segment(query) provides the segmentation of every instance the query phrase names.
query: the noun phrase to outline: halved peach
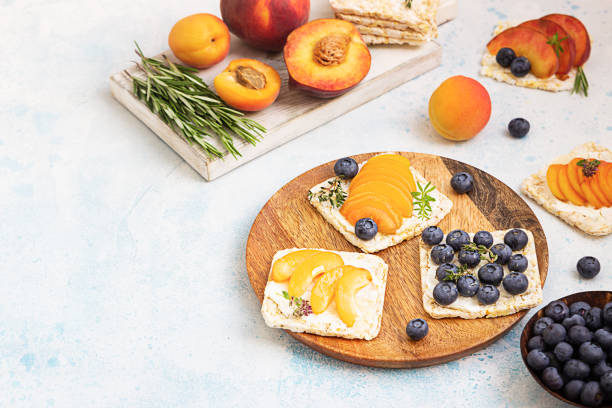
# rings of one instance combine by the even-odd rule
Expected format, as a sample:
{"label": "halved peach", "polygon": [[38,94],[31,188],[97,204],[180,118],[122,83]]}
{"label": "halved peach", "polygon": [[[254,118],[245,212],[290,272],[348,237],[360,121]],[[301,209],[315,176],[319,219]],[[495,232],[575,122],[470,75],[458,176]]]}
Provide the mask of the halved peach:
{"label": "halved peach", "polygon": [[536,19],[524,22],[518,26],[521,27],[528,27],[540,32],[546,36],[551,43],[554,39],[554,36],[557,35],[558,49],[559,67],[555,75],[562,80],[566,79],[569,71],[573,68],[575,59],[576,51],[574,40],[571,37],[563,27],[551,20]]}
{"label": "halved peach", "polygon": [[290,86],[294,86],[304,90],[315,96],[326,98],[337,96],[348,91],[360,82],[369,72],[371,61],[370,52],[361,37],[356,27],[350,22],[337,19],[318,19],[305,24],[295,30],[289,35],[284,48],[284,57],[290,80]]}
{"label": "halved peach", "polygon": [[391,234],[395,232],[401,224],[401,218],[385,200],[372,194],[363,193],[352,200],[347,200],[341,208],[340,212],[352,226],[361,218],[371,218],[376,222],[379,232],[387,234]]}
{"label": "halved peach", "polygon": [[566,32],[571,36],[575,43],[576,53],[574,64],[574,66],[582,66],[588,59],[590,55],[591,43],[588,32],[580,20],[572,16],[561,14],[550,14],[543,17],[541,19],[553,21],[565,29]]}
{"label": "halved peach", "polygon": [[335,297],[336,305],[336,309],[341,320],[349,327],[353,326],[359,313],[358,307],[355,297],[356,293],[361,289],[367,286],[372,280],[371,274],[365,269],[353,267],[346,267],[342,275],[338,282]]}
{"label": "halved peach", "polygon": [[230,62],[228,66],[225,70],[215,77],[214,82],[215,89],[222,100],[230,106],[243,111],[258,111],[263,109],[272,104],[278,96],[281,84],[281,80],[279,75],[275,69],[264,63],[253,59],[241,58]]}
{"label": "halved peach", "polygon": [[342,275],[343,271],[347,266],[341,266],[328,271],[321,275],[320,275],[311,292],[310,303],[312,310],[314,314],[319,314],[325,311],[332,300],[337,286],[338,281]]}
{"label": "halved peach", "polygon": [[565,165],[557,164],[549,165],[546,176],[547,184],[550,190],[554,196],[558,199],[562,201],[567,201],[567,199],[562,192],[559,186],[559,173],[561,169]]}
{"label": "halved peach", "polygon": [[386,199],[387,199],[396,212],[402,216],[408,218],[412,216],[413,210],[413,200],[412,196],[408,197],[401,189],[392,184],[380,181],[371,181],[373,182],[363,183],[351,191],[352,194],[357,195],[363,192],[370,192]]}
{"label": "halved peach", "polygon": [[499,49],[506,47],[513,49],[517,56],[524,56],[530,61],[531,67],[531,71],[537,78],[548,78],[557,72],[559,65],[559,60],[554,50],[547,42],[548,40],[545,35],[531,28],[523,27],[512,27],[502,32],[492,39],[487,45],[488,50],[492,55],[496,55]]}
{"label": "halved peach", "polygon": [[401,190],[406,196],[411,196],[411,188],[407,181],[403,178],[387,174],[367,173],[359,173],[351,182],[349,186],[349,198],[352,191],[361,185],[366,183],[373,182],[384,182],[395,186]]}
{"label": "halved peach", "polygon": [[583,159],[579,158],[575,158],[567,164],[568,168],[568,178],[571,186],[582,199],[586,201],[586,197],[582,191],[581,184],[582,181],[580,177],[580,173],[582,172],[582,168],[576,164]]}
{"label": "halved peach", "polygon": [[[590,204],[597,209],[601,208],[603,205],[594,192],[591,188],[590,181],[589,179],[585,179],[585,181],[582,185],[582,189],[587,199],[589,204]],[[585,204],[587,203],[583,204],[581,205],[587,205]]]}
{"label": "halved peach", "polygon": [[573,204],[581,206],[585,204],[585,202],[571,186],[569,181],[568,172],[568,167],[569,166],[565,165],[560,168],[558,178],[559,187],[564,196]]}
{"label": "halved peach", "polygon": [[316,251],[318,252],[298,265],[289,280],[288,291],[289,295],[293,297],[301,297],[306,291],[312,282],[314,277],[327,271],[343,265],[344,263],[341,256],[333,252],[321,251]]}
{"label": "halved peach", "polygon": [[314,250],[299,250],[297,251],[291,252],[275,261],[272,267],[271,278],[273,281],[282,282],[290,278],[297,266],[320,251]]}

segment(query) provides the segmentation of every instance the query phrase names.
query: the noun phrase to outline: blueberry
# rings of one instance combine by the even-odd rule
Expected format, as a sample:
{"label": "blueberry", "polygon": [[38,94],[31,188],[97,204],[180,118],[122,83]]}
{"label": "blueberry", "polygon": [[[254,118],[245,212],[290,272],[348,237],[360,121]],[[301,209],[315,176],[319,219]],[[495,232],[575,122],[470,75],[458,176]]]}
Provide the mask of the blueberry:
{"label": "blueberry", "polygon": [[355,227],[355,233],[357,237],[363,240],[370,240],[374,238],[378,230],[376,222],[370,218],[361,218],[356,222]]}
{"label": "blueberry", "polygon": [[574,359],[569,359],[564,365],[563,369],[563,373],[567,378],[572,379],[579,379],[583,380],[587,378],[590,373],[590,369],[589,365],[580,360]]}
{"label": "blueberry", "polygon": [[528,261],[526,257],[524,255],[520,254],[515,254],[510,257],[510,258],[508,262],[508,268],[510,271],[519,272],[523,272],[527,269],[528,265]]}
{"label": "blueberry", "polygon": [[591,330],[595,331],[603,326],[602,319],[602,311],[599,307],[594,307],[585,313],[584,319],[585,317],[586,326]]}
{"label": "blueberry", "polygon": [[603,307],[602,314],[603,319],[605,324],[610,325],[612,325],[612,302],[609,302]]}
{"label": "blueberry", "polygon": [[531,69],[531,65],[528,59],[524,57],[516,57],[511,63],[510,68],[513,75],[517,77],[523,77],[527,75]]}
{"label": "blueberry", "polygon": [[584,326],[580,326],[576,325],[569,328],[568,333],[568,339],[571,344],[578,346],[583,343],[592,340],[593,334],[588,328]]}
{"label": "blueberry", "polygon": [[359,170],[358,165],[355,160],[349,157],[339,159],[334,166],[334,172],[336,175],[345,179],[350,179],[356,176]]}
{"label": "blueberry", "polygon": [[606,355],[600,346],[589,341],[581,344],[578,349],[578,355],[581,360],[588,364],[595,364],[605,359]]}
{"label": "blueberry", "polygon": [[444,236],[443,231],[439,227],[435,226],[430,226],[423,230],[422,234],[422,238],[424,242],[428,245],[435,245],[439,244],[442,240]]}
{"label": "blueberry", "polygon": [[433,247],[431,251],[431,257],[434,263],[439,265],[445,263],[451,263],[454,257],[454,253],[453,248],[444,244],[440,244]]}
{"label": "blueberry", "polygon": [[497,256],[495,263],[502,265],[507,264],[509,260],[512,255],[512,251],[510,247],[503,243],[499,243],[491,246],[491,252]]}
{"label": "blueberry", "polygon": [[458,261],[462,264],[466,265],[470,268],[474,267],[480,263],[480,252],[476,251],[461,249],[458,255]]}
{"label": "blueberry", "polygon": [[509,122],[508,126],[508,130],[511,136],[515,138],[523,138],[529,132],[530,128],[530,123],[526,119],[522,118],[514,118]]}
{"label": "blueberry", "polygon": [[545,309],[545,315],[551,318],[556,322],[562,322],[564,318],[568,316],[569,310],[568,306],[564,302],[560,301],[553,301],[548,304]]}
{"label": "blueberry", "polygon": [[529,284],[528,279],[523,273],[516,272],[512,272],[503,278],[503,286],[506,291],[513,295],[517,295],[523,293],[527,290]]}
{"label": "blueberry", "polygon": [[599,406],[603,402],[604,394],[600,386],[599,382],[593,381],[588,381],[585,385],[581,393],[580,400],[585,405],[593,407]]}
{"label": "blueberry", "polygon": [[559,390],[564,386],[564,382],[561,376],[558,371],[556,367],[548,367],[543,370],[542,375],[542,381],[551,389],[555,391]]}
{"label": "blueberry", "polygon": [[545,346],[542,337],[539,335],[532,337],[528,340],[527,347],[529,351],[536,349],[540,350],[544,350]]}
{"label": "blueberry", "polygon": [[444,263],[440,265],[439,265],[436,271],[436,276],[437,280],[441,282],[446,280],[450,280],[451,279],[446,279],[448,275],[452,273],[455,274],[459,271],[456,265],[448,263]]}
{"label": "blueberry", "polygon": [[601,267],[599,262],[597,258],[590,256],[585,256],[578,261],[577,266],[577,271],[583,278],[587,279],[591,279],[595,277],[600,271]]}
{"label": "blueberry", "polygon": [[428,333],[429,328],[427,322],[422,319],[419,318],[411,320],[407,325],[406,330],[407,335],[413,340],[416,341],[420,340],[425,337]]}
{"label": "blueberry", "polygon": [[563,319],[562,323],[565,328],[569,330],[569,328],[576,325],[585,326],[585,321],[583,317],[578,314],[577,314],[569,316],[564,319]]}
{"label": "blueberry", "polygon": [[498,289],[494,286],[486,284],[480,287],[477,293],[477,297],[480,303],[487,305],[493,304],[499,299],[500,293]]}
{"label": "blueberry", "polygon": [[475,276],[471,275],[463,275],[458,279],[457,284],[457,288],[460,295],[466,297],[473,297],[478,292],[480,285],[478,281]]}
{"label": "blueberry", "polygon": [[553,323],[544,329],[542,333],[542,337],[546,345],[551,346],[555,346],[559,343],[565,340],[567,332],[565,328],[561,324],[557,323]]}
{"label": "blueberry", "polygon": [[569,400],[573,401],[577,401],[580,399],[580,395],[585,384],[583,380],[574,379],[566,383],[564,387],[564,394]]}
{"label": "blueberry", "polygon": [[562,341],[555,346],[553,352],[558,361],[565,362],[571,359],[573,355],[574,350],[572,346],[568,343],[564,341]]}
{"label": "blueberry", "polygon": [[473,176],[469,173],[465,172],[458,172],[452,176],[451,181],[451,187],[459,194],[463,194],[472,191],[474,184],[474,180]]}
{"label": "blueberry", "polygon": [[605,373],[612,371],[612,369],[605,360],[601,360],[601,361],[592,366],[592,367],[591,371],[593,376],[597,378],[601,378]]}
{"label": "blueberry", "polygon": [[514,51],[510,48],[504,47],[499,50],[496,55],[496,60],[499,65],[505,68],[508,68],[516,57],[516,55]]}
{"label": "blueberry", "polygon": [[599,328],[601,329],[596,330],[594,334],[594,339],[604,350],[608,351],[612,350],[612,333],[608,330],[604,328]]}
{"label": "blueberry", "polygon": [[483,284],[487,284],[497,286],[502,282],[503,276],[503,268],[499,264],[493,263],[489,263],[480,267],[478,271],[478,278]]}
{"label": "blueberry", "polygon": [[446,240],[446,244],[451,246],[455,251],[459,251],[464,245],[468,245],[470,242],[470,237],[465,231],[457,229],[452,231],[447,235]]}
{"label": "blueberry", "polygon": [[548,367],[550,363],[550,359],[545,353],[540,350],[535,349],[529,352],[527,356],[527,363],[529,367],[537,371],[543,370],[544,368]]}
{"label": "blueberry", "polygon": [[492,236],[489,232],[485,231],[478,231],[478,232],[474,234],[473,241],[476,244],[485,246],[486,248],[490,248],[494,241]]}
{"label": "blueberry", "polygon": [[515,228],[507,232],[504,237],[504,243],[510,247],[514,251],[518,251],[523,249],[526,245],[528,241],[528,236],[523,230]]}
{"label": "blueberry", "polygon": [[612,393],[612,372],[608,372],[603,374],[600,378],[600,384],[603,390],[608,393]]}
{"label": "blueberry", "polygon": [[548,317],[542,317],[536,321],[533,327],[533,334],[536,335],[541,335],[544,329],[550,325],[555,322],[550,318]]}
{"label": "blueberry", "polygon": [[558,370],[562,370],[563,365],[561,364],[563,363],[559,362],[552,351],[545,351],[545,353],[549,358],[550,362],[548,366],[557,368]]}
{"label": "blueberry", "polygon": [[458,291],[455,283],[451,282],[440,282],[434,287],[433,292],[433,296],[437,303],[444,306],[448,305],[452,303],[457,299],[458,295]]}
{"label": "blueberry", "polygon": [[583,317],[587,311],[591,309],[591,307],[587,302],[579,301],[578,301],[573,303],[569,306],[570,314],[571,315],[577,314]]}

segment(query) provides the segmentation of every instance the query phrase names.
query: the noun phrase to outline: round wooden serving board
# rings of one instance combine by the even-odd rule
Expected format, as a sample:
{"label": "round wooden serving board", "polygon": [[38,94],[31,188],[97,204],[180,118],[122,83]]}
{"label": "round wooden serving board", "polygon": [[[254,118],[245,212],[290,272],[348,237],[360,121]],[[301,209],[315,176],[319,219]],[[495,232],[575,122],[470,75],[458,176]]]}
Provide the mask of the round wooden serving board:
{"label": "round wooden serving board", "polygon": [[[389,271],[380,334],[371,341],[346,339],[288,332],[293,337],[315,350],[338,359],[362,365],[393,368],[419,367],[447,362],[469,354],[488,345],[504,334],[525,315],[525,311],[499,318],[467,320],[458,318],[444,319],[433,319],[423,309],[421,288],[418,244],[419,236],[376,253],[389,265]],[[537,218],[525,202],[512,190],[499,180],[485,172],[458,161],[438,156],[416,153],[399,153],[411,160],[412,165],[454,202],[453,210],[438,224],[445,233],[458,228],[471,232],[482,230],[498,230],[519,227],[531,230],[534,234],[541,279],[545,281],[548,268],[548,249],[545,234]],[[307,200],[307,192],[313,186],[334,175],[333,161],[317,167],[299,176],[277,191],[264,206],[253,223],[247,243],[246,254],[247,272],[256,295],[262,300],[269,273],[271,259],[278,250],[294,247],[307,247],[359,252],[315,210]],[[466,195],[455,194],[449,183],[451,175],[459,171],[468,171],[475,177],[475,189]],[[430,328],[428,336],[419,342],[410,341],[405,332],[407,322],[416,317],[426,318]],[[376,153],[352,156],[359,164]]]}

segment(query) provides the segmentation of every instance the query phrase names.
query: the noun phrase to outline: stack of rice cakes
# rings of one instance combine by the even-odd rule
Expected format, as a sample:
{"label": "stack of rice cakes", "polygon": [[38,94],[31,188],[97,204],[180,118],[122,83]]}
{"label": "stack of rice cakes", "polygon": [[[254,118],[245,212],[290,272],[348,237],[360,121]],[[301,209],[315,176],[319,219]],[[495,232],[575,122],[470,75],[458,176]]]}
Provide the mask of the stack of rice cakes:
{"label": "stack of rice cakes", "polygon": [[369,45],[384,44],[403,44],[419,46],[437,37],[436,14],[440,0],[329,0],[337,18],[352,22],[358,29],[364,41]]}

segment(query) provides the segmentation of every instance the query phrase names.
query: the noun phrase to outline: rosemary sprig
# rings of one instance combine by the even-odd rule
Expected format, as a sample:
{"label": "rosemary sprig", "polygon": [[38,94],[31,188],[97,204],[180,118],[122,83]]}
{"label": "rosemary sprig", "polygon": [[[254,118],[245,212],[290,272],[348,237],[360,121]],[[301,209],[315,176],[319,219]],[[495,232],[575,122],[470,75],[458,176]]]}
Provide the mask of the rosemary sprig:
{"label": "rosemary sprig", "polygon": [[430,218],[432,210],[431,203],[437,200],[428,194],[436,189],[429,181],[424,187],[417,181],[417,192],[411,192],[413,199],[413,204],[418,212],[417,216],[421,219],[426,220]]}
{"label": "rosemary sprig", "polygon": [[601,163],[600,161],[596,159],[592,159],[588,160],[582,159],[577,162],[576,165],[583,168],[582,169],[583,175],[588,178],[594,176],[597,172],[598,168]]}
{"label": "rosemary sprig", "polygon": [[456,282],[460,277],[465,275],[468,274],[468,269],[467,265],[462,264],[457,268],[457,272],[453,272],[453,270],[451,269],[446,269],[447,275],[442,279],[445,281],[452,281]]}
{"label": "rosemary sprig", "polygon": [[564,52],[564,50],[561,45],[561,41],[565,41],[569,38],[567,36],[559,40],[558,33],[556,33],[547,40],[547,44],[551,45],[553,48],[558,58],[560,57],[560,53]]}
{"label": "rosemary sprig", "polygon": [[196,74],[196,69],[173,63],[164,55],[164,61],[146,57],[136,42],[136,54],[141,58],[138,66],[145,75],[143,79],[125,72],[132,80],[134,95],[145,103],[153,113],[157,114],[162,121],[179,133],[190,143],[195,143],[201,146],[210,157],[223,157],[224,153],[205,139],[217,136],[230,154],[236,158],[241,155],[234,145],[233,139],[234,135],[254,145],[267,130],[253,119],[245,118],[243,113],[227,106]]}
{"label": "rosemary sprig", "polygon": [[346,199],[347,195],[342,186],[342,181],[338,176],[332,180],[328,181],[328,186],[321,187],[319,191],[314,193],[311,191],[308,192],[308,198],[310,202],[313,198],[317,198],[320,202],[324,202],[329,201],[332,207],[340,208]]}
{"label": "rosemary sprig", "polygon": [[578,94],[582,93],[586,97],[588,96],[588,92],[589,84],[583,69],[582,66],[578,66],[574,84],[571,94],[575,94],[574,93]]}
{"label": "rosemary sprig", "polygon": [[490,249],[483,245],[478,245],[472,242],[463,246],[462,249],[478,252],[480,255],[481,260],[486,260],[492,263],[496,261],[498,257],[495,253],[493,253]]}
{"label": "rosemary sprig", "polygon": [[297,297],[290,296],[287,291],[283,291],[282,294],[285,299],[289,300],[290,307],[293,307],[293,317],[300,317],[307,316],[312,313],[312,309],[310,305],[308,300]]}

